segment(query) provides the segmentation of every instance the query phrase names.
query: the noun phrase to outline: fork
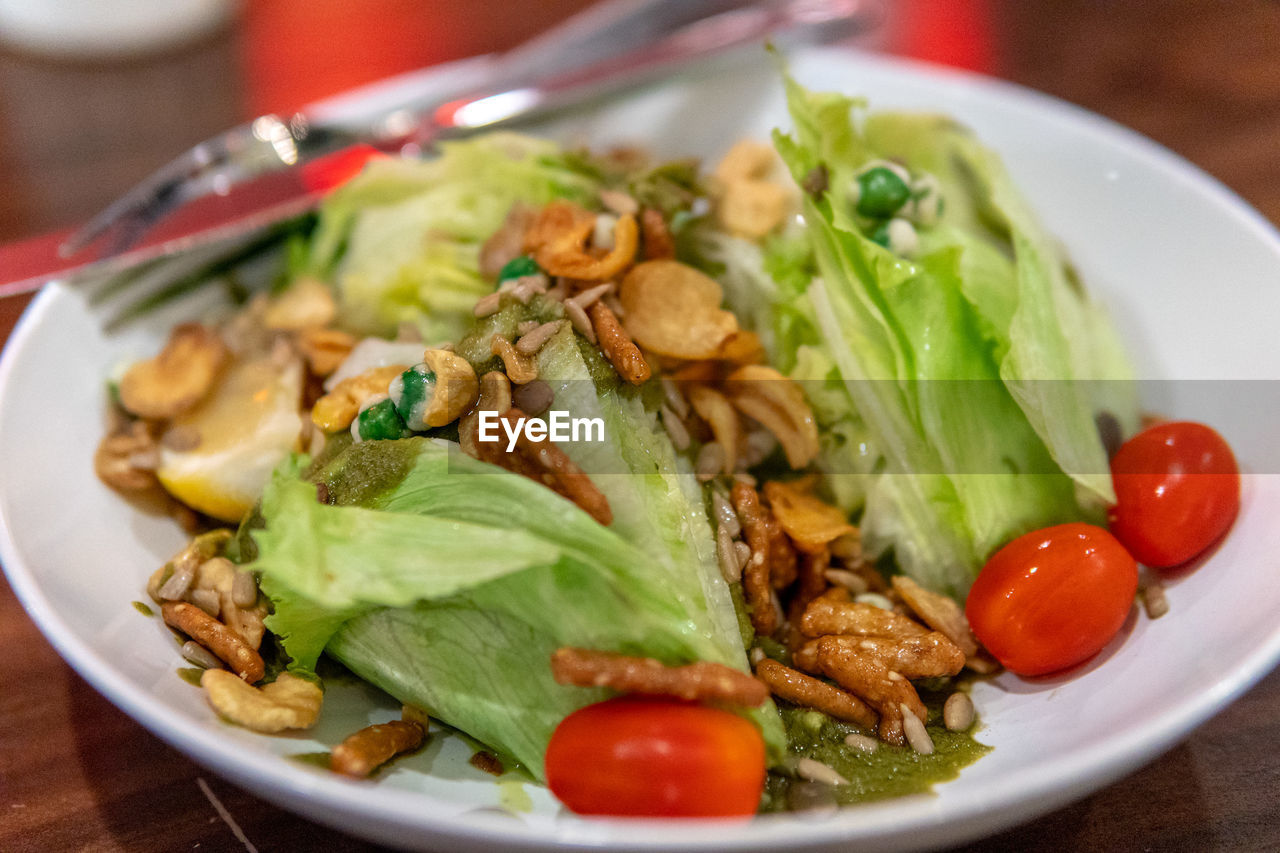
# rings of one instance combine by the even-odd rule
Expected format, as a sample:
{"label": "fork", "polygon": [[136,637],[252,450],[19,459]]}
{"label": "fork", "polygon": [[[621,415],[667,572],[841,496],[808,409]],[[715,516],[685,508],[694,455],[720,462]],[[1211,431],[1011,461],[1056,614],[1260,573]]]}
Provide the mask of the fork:
{"label": "fork", "polygon": [[[525,122],[581,107],[700,60],[772,38],[818,40],[846,34],[853,24],[864,22],[872,7],[863,0],[611,0],[576,16],[493,61],[483,92],[448,101],[421,95],[355,120],[317,113],[261,117],[190,149],[106,208],[64,244],[63,254],[83,253],[96,243],[102,247],[93,277],[77,275],[75,282],[95,282],[94,303],[137,292],[142,282],[149,282],[148,293],[125,307],[106,324],[110,329],[276,248],[282,239],[312,225],[317,192],[308,191],[306,168],[361,145],[392,154],[419,154],[439,140],[507,124]],[[238,194],[254,193],[251,209],[237,210]],[[198,221],[211,209],[220,226]],[[192,264],[192,252],[206,259],[205,265]],[[149,244],[134,249],[145,236]]]}
{"label": "fork", "polygon": [[576,16],[496,59],[484,94],[443,105],[411,101],[366,121],[346,122],[298,113],[287,118],[268,114],[191,148],[111,204],[68,239],[62,248],[63,255],[76,255],[96,243],[102,246],[102,259],[127,251],[169,213],[196,199],[219,195],[258,177],[296,167],[361,143],[388,153],[415,153],[445,136],[538,117],[599,98],[690,61],[802,27],[812,33],[841,19],[848,20],[866,5],[855,0],[771,0],[753,3],[740,0],[611,0]]}

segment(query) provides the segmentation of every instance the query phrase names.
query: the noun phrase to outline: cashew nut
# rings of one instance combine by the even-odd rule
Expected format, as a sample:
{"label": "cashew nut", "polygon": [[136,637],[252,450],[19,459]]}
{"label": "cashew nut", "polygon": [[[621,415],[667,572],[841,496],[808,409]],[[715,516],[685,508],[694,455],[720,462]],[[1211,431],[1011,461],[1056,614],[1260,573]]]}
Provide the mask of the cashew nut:
{"label": "cashew nut", "polygon": [[228,354],[226,346],[216,333],[198,324],[182,324],[173,329],[163,349],[155,358],[135,363],[121,380],[119,388],[121,402],[126,410],[142,418],[168,419],[192,408],[204,398],[213,386]]}
{"label": "cashew nut", "polygon": [[349,377],[337,383],[332,390],[317,401],[312,410],[311,417],[314,424],[326,433],[334,433],[348,428],[359,412],[362,403],[376,395],[385,395],[392,380],[408,369],[409,365],[389,365],[371,369],[355,376]]}
{"label": "cashew nut", "polygon": [[427,427],[441,427],[455,421],[476,402],[479,394],[479,382],[470,363],[454,353],[443,349],[426,349],[423,358],[428,367],[436,376],[434,392],[423,419]]}
{"label": "cashew nut", "polygon": [[816,421],[803,393],[797,384],[774,369],[760,365],[746,365],[734,371],[726,380],[725,389],[734,406],[745,415],[754,419],[777,438],[783,449],[789,464],[794,469],[801,469],[816,457],[819,450],[819,442]]}
{"label": "cashew nut", "polygon": [[480,383],[481,391],[475,409],[495,412],[499,415],[505,412],[512,407],[512,393],[511,384],[507,376],[499,371],[490,371],[483,376]]}
{"label": "cashew nut", "polygon": [[260,688],[252,686],[226,670],[211,669],[205,671],[201,678],[201,685],[209,702],[219,714],[250,730],[263,733],[274,733],[289,729],[304,729],[314,725],[319,716],[323,702],[323,692],[317,684],[303,678],[283,672],[275,681]]}
{"label": "cashew nut", "polygon": [[749,139],[743,139],[734,144],[713,170],[713,179],[725,183],[746,180],[757,180],[766,178],[775,167],[778,161],[778,156],[771,145]]}
{"label": "cashew nut", "polygon": [[757,240],[765,236],[783,222],[792,203],[792,194],[781,185],[761,180],[743,180],[726,184],[716,203],[715,213],[718,223],[731,233],[748,239]]}
{"label": "cashew nut", "polygon": [[771,146],[750,140],[742,140],[731,149],[717,166],[712,176],[712,189],[715,200],[714,213],[719,224],[732,233],[750,239],[759,239],[781,224],[794,202],[794,192],[787,186],[769,179],[777,169],[779,158]]}
{"label": "cashew nut", "polygon": [[523,355],[512,345],[510,341],[501,335],[496,334],[492,337],[490,350],[493,355],[497,355],[503,362],[508,377],[511,383],[518,385],[526,384],[538,378],[536,361],[532,357]]}

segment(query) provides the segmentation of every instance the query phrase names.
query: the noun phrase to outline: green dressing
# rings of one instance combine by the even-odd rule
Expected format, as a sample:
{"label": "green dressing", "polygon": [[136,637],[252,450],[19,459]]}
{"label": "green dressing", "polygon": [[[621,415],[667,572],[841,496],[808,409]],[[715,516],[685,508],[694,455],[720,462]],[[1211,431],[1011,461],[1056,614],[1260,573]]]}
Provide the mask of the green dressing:
{"label": "green dressing", "polygon": [[[861,731],[855,727],[835,720],[819,712],[779,703],[793,756],[811,758],[829,766],[851,783],[832,787],[831,792],[839,805],[848,805],[931,791],[933,785],[956,778],[963,768],[989,752],[991,748],[975,741],[971,732],[950,732],[941,724],[942,705],[948,694],[920,692],[928,710],[927,730],[934,743],[934,753],[922,756],[907,746],[899,747],[881,742],[875,752],[865,752],[843,742],[847,734]],[[762,811],[783,811],[788,809],[788,792],[796,780],[771,771],[767,783]]]}
{"label": "green dressing", "polygon": [[531,813],[533,808],[532,798],[525,788],[525,780],[517,778],[504,778],[497,781],[499,792],[499,803],[502,808],[515,813]]}
{"label": "green dressing", "polygon": [[198,667],[181,667],[176,670],[179,677],[184,681],[194,686],[201,687],[201,679],[205,669]]}
{"label": "green dressing", "polygon": [[375,505],[377,498],[392,489],[402,481],[417,460],[419,439],[363,442],[351,447],[349,451],[312,475],[313,481],[325,484],[329,503],[340,506],[356,505],[363,506]]}
{"label": "green dressing", "polygon": [[289,754],[285,756],[291,760],[327,771],[331,769],[330,765],[331,761],[331,753],[327,751],[312,752]]}

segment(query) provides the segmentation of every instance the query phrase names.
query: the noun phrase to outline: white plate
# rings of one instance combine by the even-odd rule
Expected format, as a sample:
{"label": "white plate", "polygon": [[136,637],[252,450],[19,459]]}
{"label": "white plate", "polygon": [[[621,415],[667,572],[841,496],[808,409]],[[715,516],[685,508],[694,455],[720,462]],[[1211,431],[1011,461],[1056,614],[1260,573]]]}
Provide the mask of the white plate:
{"label": "white plate", "polygon": [[[217,722],[198,691],[173,675],[179,663],[170,633],[133,610],[148,574],[182,543],[169,522],[135,513],[94,479],[90,457],[99,435],[101,380],[113,362],[154,351],[168,317],[120,336],[106,337],[79,294],[54,286],[41,293],[15,333],[0,367],[0,558],[20,599],[47,637],[80,674],[142,725],[204,765],[271,801],[352,833],[407,847],[490,850],[584,846],[623,849],[891,849],[959,842],[1035,816],[1099,788],[1165,750],[1263,676],[1280,657],[1280,477],[1246,477],[1242,512],[1232,534],[1204,566],[1169,589],[1172,613],[1158,622],[1137,619],[1124,641],[1070,679],[1030,683],[1005,675],[973,693],[986,725],[980,738],[997,748],[935,793],[851,809],[821,821],[801,816],[766,817],[749,823],[584,821],[562,814],[547,793],[531,785],[498,783],[467,765],[468,749],[440,738],[375,783],[349,782],[280,756],[319,750],[366,721],[390,718],[394,707],[357,687],[331,689],[322,726],[306,736],[265,738]],[[1280,377],[1280,349],[1274,346],[1273,318],[1280,317],[1280,235],[1230,192],[1165,150],[1096,116],[1021,89],[968,75],[881,58],[814,50],[793,62],[797,75],[808,85],[868,94],[876,106],[939,109],[959,117],[1005,155],[1012,172],[1126,332],[1142,376],[1181,379]],[[761,135],[785,120],[777,78],[763,61],[759,70],[675,84],[553,129],[564,139],[651,140],[662,154],[718,154],[744,134]],[[1220,422],[1179,385],[1168,387],[1164,410]],[[528,793],[533,810],[506,815],[493,807],[517,804]],[[1242,462],[1255,471],[1279,471],[1245,453]],[[1227,430],[1238,449],[1251,437]]]}

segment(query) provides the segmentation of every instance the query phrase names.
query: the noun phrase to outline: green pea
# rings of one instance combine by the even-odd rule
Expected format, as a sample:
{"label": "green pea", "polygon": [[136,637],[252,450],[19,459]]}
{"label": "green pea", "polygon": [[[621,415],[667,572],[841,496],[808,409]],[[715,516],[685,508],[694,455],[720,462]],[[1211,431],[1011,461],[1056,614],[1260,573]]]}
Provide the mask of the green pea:
{"label": "green pea", "polygon": [[499,285],[505,281],[538,274],[542,272],[541,268],[531,256],[518,256],[505,264],[498,273],[498,281]]}
{"label": "green pea", "polygon": [[911,190],[907,183],[893,171],[887,167],[877,166],[858,175],[856,179],[859,187],[859,196],[856,207],[857,212],[864,216],[876,218],[889,217],[908,201],[911,195]]}
{"label": "green pea", "polygon": [[361,412],[357,418],[359,437],[363,440],[387,440],[403,438],[411,434],[390,399],[385,399]]}
{"label": "green pea", "polygon": [[890,247],[890,241],[888,227],[889,221],[885,220],[878,223],[868,236],[870,240],[887,249]]}
{"label": "green pea", "polygon": [[391,394],[397,413],[407,426],[418,431],[424,431],[428,428],[425,422],[425,416],[434,392],[437,379],[436,375],[423,362],[403,372],[399,378],[398,388],[393,387]]}

